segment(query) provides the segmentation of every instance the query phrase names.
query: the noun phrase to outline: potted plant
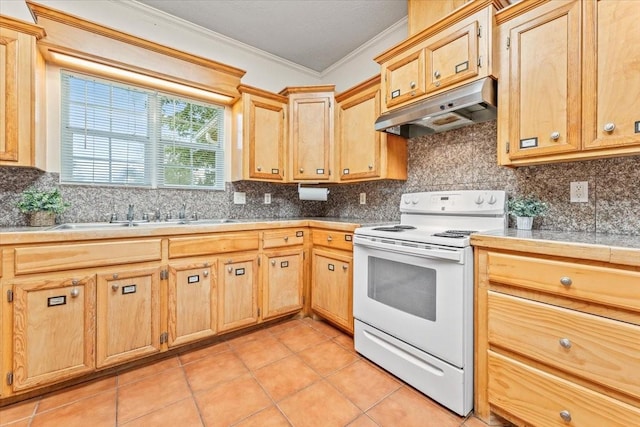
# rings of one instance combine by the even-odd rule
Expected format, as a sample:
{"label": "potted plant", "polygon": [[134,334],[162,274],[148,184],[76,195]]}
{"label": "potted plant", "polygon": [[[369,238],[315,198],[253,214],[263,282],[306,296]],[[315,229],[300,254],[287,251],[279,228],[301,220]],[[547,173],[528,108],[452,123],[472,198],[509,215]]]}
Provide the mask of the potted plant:
{"label": "potted plant", "polygon": [[62,196],[58,189],[47,191],[40,191],[34,188],[29,188],[22,193],[22,198],[17,205],[21,212],[27,214],[29,218],[29,226],[51,226],[55,224],[55,215],[64,212],[70,206],[69,203],[63,201]]}
{"label": "potted plant", "polygon": [[548,211],[548,205],[534,196],[530,195],[528,196],[516,196],[508,200],[508,210],[510,214],[516,217],[517,227],[518,229],[531,230],[534,218],[538,216],[542,216]]}

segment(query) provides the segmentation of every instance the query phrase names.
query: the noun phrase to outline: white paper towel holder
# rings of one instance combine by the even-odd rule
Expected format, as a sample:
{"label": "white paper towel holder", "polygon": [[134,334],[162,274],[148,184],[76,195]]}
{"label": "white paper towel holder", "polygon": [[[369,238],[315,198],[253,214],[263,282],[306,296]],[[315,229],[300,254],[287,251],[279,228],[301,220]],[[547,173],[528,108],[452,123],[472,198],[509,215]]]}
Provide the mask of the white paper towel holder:
{"label": "white paper towel holder", "polygon": [[[302,183],[298,183],[298,190],[299,196],[300,198],[301,191],[301,189],[305,188],[308,189],[312,189],[310,188],[317,189],[314,187],[302,187]],[[326,190],[324,202],[325,200],[326,202],[326,198],[330,192],[331,191],[327,188],[316,188],[319,190]],[[319,183],[313,183],[316,185],[321,184]],[[303,199],[301,197],[300,200],[306,200],[308,199]]]}

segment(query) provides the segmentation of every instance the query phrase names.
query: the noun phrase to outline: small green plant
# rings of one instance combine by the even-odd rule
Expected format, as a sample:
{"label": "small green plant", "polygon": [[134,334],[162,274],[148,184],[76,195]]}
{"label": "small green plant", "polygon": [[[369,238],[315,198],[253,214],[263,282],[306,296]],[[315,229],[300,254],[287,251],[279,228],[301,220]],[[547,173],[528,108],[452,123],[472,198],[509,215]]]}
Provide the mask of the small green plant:
{"label": "small green plant", "polygon": [[39,212],[41,211],[59,214],[65,211],[70,205],[69,203],[63,201],[62,196],[57,188],[51,191],[40,191],[33,188],[29,188],[22,193],[22,199],[15,205],[24,213]]}
{"label": "small green plant", "polygon": [[511,215],[518,217],[531,217],[544,216],[548,209],[548,205],[534,196],[528,195],[530,196],[518,196],[508,199],[508,210]]}

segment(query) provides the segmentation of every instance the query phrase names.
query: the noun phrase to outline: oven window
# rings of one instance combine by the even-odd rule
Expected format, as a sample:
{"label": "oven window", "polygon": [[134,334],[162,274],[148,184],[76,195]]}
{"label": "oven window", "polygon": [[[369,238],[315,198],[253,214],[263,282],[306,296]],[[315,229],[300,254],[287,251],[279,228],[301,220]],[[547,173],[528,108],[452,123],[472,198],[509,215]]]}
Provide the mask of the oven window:
{"label": "oven window", "polygon": [[383,304],[430,321],[436,321],[436,270],[429,268],[422,267],[370,256],[368,260],[368,297]]}

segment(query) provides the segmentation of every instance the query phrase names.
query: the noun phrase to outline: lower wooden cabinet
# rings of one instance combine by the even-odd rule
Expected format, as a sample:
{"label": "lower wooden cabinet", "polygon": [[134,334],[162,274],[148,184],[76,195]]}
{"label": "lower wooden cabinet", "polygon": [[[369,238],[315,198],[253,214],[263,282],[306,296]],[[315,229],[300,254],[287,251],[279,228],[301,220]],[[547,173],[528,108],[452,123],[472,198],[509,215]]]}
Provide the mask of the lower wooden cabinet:
{"label": "lower wooden cabinet", "polygon": [[96,285],[95,276],[77,278],[74,277],[26,282],[15,284],[12,289],[13,307],[13,372],[9,373],[7,378],[12,385],[13,391],[20,391],[49,385],[92,372],[95,367],[94,351],[95,347],[95,293]]}
{"label": "lower wooden cabinet", "polygon": [[96,306],[97,304],[96,333],[97,340],[96,349],[96,367],[101,368],[140,358],[160,351],[160,334],[159,283],[159,267],[150,269],[118,270],[98,275]]}
{"label": "lower wooden cabinet", "polygon": [[262,287],[262,319],[266,320],[290,313],[301,311],[303,304],[302,300],[303,284],[304,250],[299,248],[294,250],[269,251],[262,255],[263,276]]}
{"label": "lower wooden cabinet", "polygon": [[168,346],[173,347],[215,335],[217,331],[217,313],[216,262],[203,262],[201,263],[189,263],[169,266],[168,301]]}
{"label": "lower wooden cabinet", "polygon": [[311,284],[312,292],[311,307],[313,311],[345,330],[353,334],[353,309],[352,271],[353,257],[347,252],[333,251],[313,248],[312,253],[312,277]]}
{"label": "lower wooden cabinet", "polygon": [[218,262],[218,331],[223,332],[232,330],[258,323],[259,318],[258,305],[258,295],[257,252],[248,254],[234,254],[226,258],[221,258]]}

